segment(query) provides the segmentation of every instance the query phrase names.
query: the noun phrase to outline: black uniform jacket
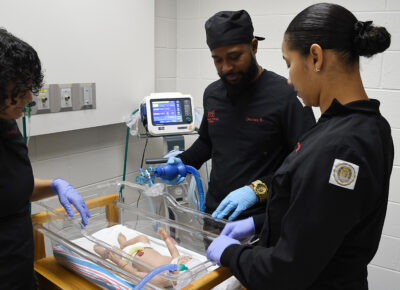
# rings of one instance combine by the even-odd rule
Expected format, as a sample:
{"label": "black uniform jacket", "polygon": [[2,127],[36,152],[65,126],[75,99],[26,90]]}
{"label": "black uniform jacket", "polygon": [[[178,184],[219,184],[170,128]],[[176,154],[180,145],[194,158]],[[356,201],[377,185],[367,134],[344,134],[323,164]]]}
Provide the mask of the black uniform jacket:
{"label": "black uniform jacket", "polygon": [[33,175],[31,165],[28,156],[28,151],[23,138],[16,124],[15,120],[10,120],[0,119],[0,289],[31,289],[33,285],[33,238],[32,225],[30,217],[29,202],[33,189],[34,183]]}
{"label": "black uniform jacket", "polygon": [[249,289],[368,289],[367,280],[367,266],[377,251],[387,207],[390,174],[392,169],[394,152],[390,126],[380,114],[378,100],[365,100],[353,102],[344,106],[335,100],[315,126],[301,138],[296,148],[286,159],[273,177],[266,214],[254,217],[257,232],[262,228],[259,245],[255,246],[230,245],[221,255],[221,264],[229,267],[234,275]]}
{"label": "black uniform jacket", "polygon": [[[288,85],[286,79],[272,72],[264,70],[260,77],[251,85],[244,95],[237,96],[233,98],[227,95],[227,91],[221,80],[214,82],[206,88],[203,99],[204,114],[199,132],[199,137],[191,147],[179,156],[185,164],[200,168],[203,163],[212,157],[212,167],[209,188],[206,198],[206,212],[213,212],[227,194],[258,179],[263,180],[268,186],[273,174],[296,143],[299,136],[315,124],[315,119],[310,107],[303,107],[292,87]],[[246,214],[239,216],[238,219],[254,214],[264,212],[265,204],[259,203],[247,210]]]}

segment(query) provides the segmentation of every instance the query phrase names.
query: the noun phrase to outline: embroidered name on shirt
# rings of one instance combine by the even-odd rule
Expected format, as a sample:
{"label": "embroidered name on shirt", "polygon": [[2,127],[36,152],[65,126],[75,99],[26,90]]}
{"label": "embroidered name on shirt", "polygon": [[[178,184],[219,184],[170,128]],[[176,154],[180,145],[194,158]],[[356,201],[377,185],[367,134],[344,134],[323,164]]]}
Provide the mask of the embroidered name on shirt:
{"label": "embroidered name on shirt", "polygon": [[259,123],[264,122],[263,118],[262,117],[256,118],[254,118],[246,117],[245,121],[248,122],[254,122]]}
{"label": "embroidered name on shirt", "polygon": [[9,135],[14,135],[18,133],[19,132],[15,129],[13,130],[11,130],[6,133]]}
{"label": "embroidered name on shirt", "polygon": [[214,123],[214,122],[219,120],[219,118],[215,116],[215,110],[211,111],[209,111],[207,115],[207,119],[208,123]]}
{"label": "embroidered name on shirt", "polygon": [[345,161],[339,159],[335,159],[333,167],[331,173],[329,183],[345,188],[352,190],[354,189],[358,175],[359,170],[359,166],[355,164]]}

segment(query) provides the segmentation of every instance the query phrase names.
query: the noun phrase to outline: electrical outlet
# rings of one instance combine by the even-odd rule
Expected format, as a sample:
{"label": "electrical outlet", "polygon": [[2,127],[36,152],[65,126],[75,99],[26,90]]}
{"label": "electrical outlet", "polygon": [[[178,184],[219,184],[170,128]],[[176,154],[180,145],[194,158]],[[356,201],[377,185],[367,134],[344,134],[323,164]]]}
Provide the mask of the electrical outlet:
{"label": "electrical outlet", "polygon": [[67,109],[65,108],[71,108],[72,110],[72,95],[71,88],[60,88],[60,94],[61,104],[61,108]]}
{"label": "electrical outlet", "polygon": [[96,107],[96,84],[94,83],[79,83],[75,84],[72,84],[72,93],[74,98],[74,102],[73,109],[76,110],[80,110],[95,109]]}
{"label": "electrical outlet", "polygon": [[82,99],[81,101],[83,106],[92,106],[93,104],[93,93],[92,86],[90,85],[85,85],[81,87],[82,93],[81,91]]}

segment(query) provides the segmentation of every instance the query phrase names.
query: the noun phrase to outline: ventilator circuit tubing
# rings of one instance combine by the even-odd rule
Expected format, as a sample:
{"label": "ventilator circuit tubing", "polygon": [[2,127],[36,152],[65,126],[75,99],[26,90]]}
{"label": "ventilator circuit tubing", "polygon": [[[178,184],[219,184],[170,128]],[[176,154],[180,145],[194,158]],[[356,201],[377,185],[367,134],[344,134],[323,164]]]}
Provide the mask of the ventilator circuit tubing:
{"label": "ventilator circuit tubing", "polygon": [[199,172],[193,167],[188,165],[184,165],[184,164],[180,162],[175,165],[167,164],[166,164],[160,167],[157,167],[154,171],[155,176],[160,178],[171,179],[172,179],[178,175],[179,175],[185,178],[187,173],[191,173],[195,178],[196,181],[199,194],[199,198],[200,204],[198,209],[202,212],[206,211],[205,210],[204,197],[204,192]]}
{"label": "ventilator circuit tubing", "polygon": [[203,212],[205,211],[204,197],[204,193],[202,183],[199,172],[193,167],[188,165],[185,165],[187,172],[191,173],[195,178],[197,184],[199,196],[200,204],[200,211]]}
{"label": "ventilator circuit tubing", "polygon": [[136,285],[134,289],[140,289],[144,287],[153,277],[165,271],[177,271],[179,268],[180,267],[176,264],[166,264],[156,268],[151,271]]}

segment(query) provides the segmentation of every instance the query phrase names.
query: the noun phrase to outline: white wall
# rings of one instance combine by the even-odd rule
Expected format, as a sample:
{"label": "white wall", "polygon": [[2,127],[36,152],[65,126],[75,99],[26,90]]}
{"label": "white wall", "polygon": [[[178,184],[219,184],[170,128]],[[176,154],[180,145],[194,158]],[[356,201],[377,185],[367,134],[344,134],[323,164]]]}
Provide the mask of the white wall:
{"label": "white wall", "polygon": [[[35,176],[41,178],[50,178],[61,177],[67,180],[78,189],[116,179],[121,179],[123,171],[123,163],[126,133],[126,126],[122,123],[110,125],[31,137],[29,143],[29,152]],[[154,33],[150,34],[154,41],[147,43],[140,41],[141,45],[148,50],[155,52],[155,64],[151,61],[145,66],[136,68],[137,71],[154,71],[153,80],[156,80],[147,89],[151,91],[155,82],[156,92],[176,91],[176,0],[156,0],[154,6]],[[145,140],[131,137],[130,138],[127,167],[127,180],[134,181],[135,173],[140,166]],[[148,143],[145,158],[160,157],[163,153],[162,138],[151,138]],[[33,119],[31,123],[32,129],[40,125]],[[119,75],[110,75],[110,82],[119,77]],[[121,119],[126,114],[121,111],[119,115]],[[133,111],[135,106],[128,109]],[[128,79],[131,76],[123,76]]]}
{"label": "white wall", "polygon": [[[31,137],[29,143],[29,152],[35,176],[41,178],[50,178],[61,177],[67,180],[78,189],[101,182],[121,178],[123,171],[123,163],[126,133],[126,127],[122,122],[123,117],[129,112],[133,111],[143,97],[154,90],[155,78],[154,54],[147,57],[147,53],[154,53],[155,49],[154,43],[155,35],[154,31],[155,23],[151,23],[144,30],[151,29],[145,39],[135,39],[135,45],[148,52],[140,55],[141,61],[135,65],[125,62],[127,70],[118,72],[104,70],[100,62],[96,65],[98,70],[108,76],[108,81],[103,88],[104,96],[110,100],[118,101],[118,97],[113,94],[119,91],[114,86],[122,81],[125,87],[130,86],[129,94],[131,94],[133,102],[122,110],[114,113],[120,121],[116,124],[43,135]],[[116,21],[130,25],[134,22],[128,19],[142,12],[143,16],[148,15],[148,9],[152,9],[149,18],[154,19],[157,14],[166,10],[159,7],[156,12],[154,1],[143,0],[143,9],[137,4],[141,1],[120,0],[111,4],[113,9],[123,14],[118,17],[102,17],[102,26],[109,26],[111,30],[114,26],[106,23]],[[134,181],[135,172],[140,167],[145,141],[130,137],[127,170],[127,180]],[[148,143],[145,158],[160,157],[163,152],[161,138],[151,138]],[[52,79],[57,82],[62,82],[61,72],[51,71],[58,76],[51,75],[49,71],[45,72],[47,80]],[[64,82],[79,81],[82,77],[85,81],[94,81],[91,73],[85,73],[73,80],[69,79]],[[31,132],[44,125],[32,117],[31,124]],[[91,32],[96,40],[104,36],[104,30],[99,29]],[[124,50],[130,48],[123,43],[111,41],[109,44]],[[114,61],[116,55],[104,53],[104,61]],[[94,14],[98,10],[96,5],[103,5],[105,2],[95,2],[92,7]],[[135,26],[132,30],[128,43],[133,39],[136,30],[141,26]],[[30,24],[31,18],[26,21],[19,20],[21,26]],[[97,103],[97,111],[103,106],[107,106],[107,102]],[[48,114],[50,124],[57,114]],[[53,53],[54,60],[61,56],[57,53]],[[112,33],[118,34],[123,32],[112,31]],[[95,27],[97,23],[90,23]],[[98,93],[102,91],[98,86]],[[150,82],[147,78],[150,73]],[[172,11],[177,9],[173,6]],[[130,49],[130,53],[135,51]],[[10,28],[10,32],[14,31]]]}
{"label": "white wall", "polygon": [[87,0],[83,1],[75,0],[38,0],[34,1],[26,0],[2,0],[0,4],[0,25],[5,27],[11,32],[31,44],[37,51],[41,60],[46,84],[90,83],[96,83],[96,109],[36,115],[32,116],[32,120],[35,124],[30,131],[32,136],[120,123],[123,115],[128,114],[133,106],[137,106],[143,97],[154,90],[154,1],[142,0]]}
{"label": "white wall", "polygon": [[[266,40],[259,43],[259,49],[257,56],[259,63],[268,70],[272,70],[287,77],[287,70],[281,55],[281,43],[284,31],[292,18],[303,9],[310,5],[322,1],[310,0],[283,0],[279,1],[267,0],[252,0],[248,1],[240,0],[177,0],[177,90],[194,95],[197,107],[202,105],[202,94],[207,85],[218,78],[206,42],[204,27],[205,20],[220,10],[233,10],[246,9],[252,17],[256,35],[265,36]],[[388,51],[371,59],[361,61],[362,77],[369,96],[381,100],[381,113],[390,121],[396,151],[400,149],[400,115],[398,111],[400,107],[400,0],[347,0],[335,1],[330,1],[340,4],[351,10],[361,20],[373,20],[375,24],[385,26],[392,35],[392,44]],[[369,267],[369,277],[370,289],[377,290],[400,289],[400,156],[396,154],[391,182],[389,206],[379,251]]]}

